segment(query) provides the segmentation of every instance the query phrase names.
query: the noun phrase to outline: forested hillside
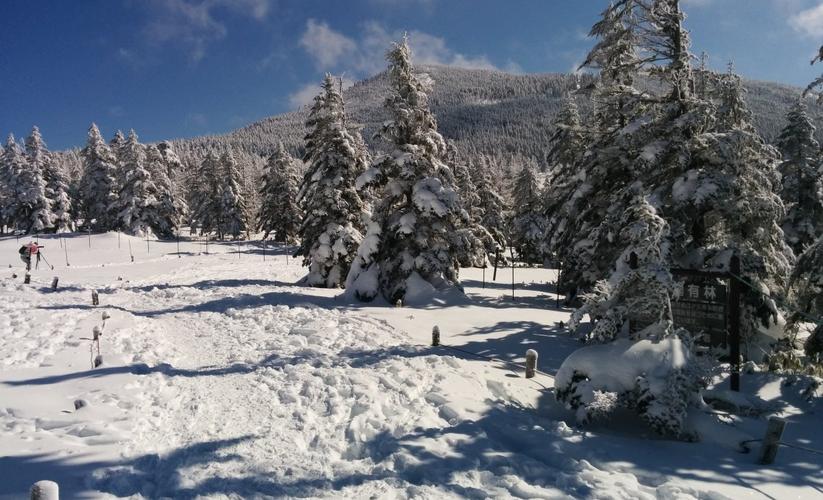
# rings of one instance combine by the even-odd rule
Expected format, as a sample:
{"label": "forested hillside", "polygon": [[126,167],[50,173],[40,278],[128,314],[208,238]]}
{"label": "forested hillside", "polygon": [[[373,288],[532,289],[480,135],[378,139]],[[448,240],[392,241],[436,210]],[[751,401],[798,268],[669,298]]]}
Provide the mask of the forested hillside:
{"label": "forested hillside", "polygon": [[[552,132],[551,124],[567,93],[574,91],[584,117],[590,108],[587,89],[592,79],[589,75],[551,74],[516,75],[487,70],[475,70],[438,66],[420,67],[432,80],[431,105],[438,121],[439,129],[445,138],[454,140],[462,154],[484,153],[497,156],[511,153],[543,160],[548,150],[548,140]],[[268,118],[224,135],[173,141],[182,158],[201,158],[210,146],[230,144],[235,150],[254,155],[270,155],[281,140],[292,153],[301,153],[307,111],[305,109]],[[785,115],[789,108],[799,97],[801,89],[777,83],[747,80],[745,98],[753,112],[755,125],[763,137],[771,143],[785,124]],[[364,126],[363,135],[371,147],[381,147],[371,136],[386,118],[382,103],[388,90],[385,72],[368,79],[357,83],[344,91],[347,112],[352,119]],[[823,136],[823,106],[810,106],[809,112],[818,125],[818,134]]]}

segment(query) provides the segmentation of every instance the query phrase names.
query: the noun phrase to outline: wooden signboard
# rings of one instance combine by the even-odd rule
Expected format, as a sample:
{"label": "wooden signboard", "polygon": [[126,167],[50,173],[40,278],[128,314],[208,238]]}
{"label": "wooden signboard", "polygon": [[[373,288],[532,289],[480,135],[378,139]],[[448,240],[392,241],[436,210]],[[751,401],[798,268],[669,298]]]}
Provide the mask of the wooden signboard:
{"label": "wooden signboard", "polygon": [[709,345],[715,347],[728,345],[727,333],[728,303],[728,286],[725,280],[712,277],[690,276],[680,276],[675,270],[674,275],[677,284],[677,288],[671,303],[674,325],[688,330],[694,334],[702,334]]}

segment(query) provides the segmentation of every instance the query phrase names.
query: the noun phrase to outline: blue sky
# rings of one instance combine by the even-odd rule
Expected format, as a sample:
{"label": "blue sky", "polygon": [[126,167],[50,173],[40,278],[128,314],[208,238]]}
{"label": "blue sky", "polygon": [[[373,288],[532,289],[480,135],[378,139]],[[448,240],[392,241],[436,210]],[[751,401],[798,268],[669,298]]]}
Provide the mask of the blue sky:
{"label": "blue sky", "polygon": [[[0,134],[26,135],[33,124],[39,125],[52,150],[83,144],[89,123],[95,120],[108,137],[117,129],[135,129],[144,141],[226,132],[269,115],[294,109],[313,95],[325,70],[356,80],[382,70],[387,43],[407,30],[417,61],[529,73],[570,71],[593,43],[585,35],[607,2],[599,0],[28,0],[3,0],[0,12]],[[809,59],[823,41],[823,0],[684,0],[695,53],[708,51],[712,66],[720,68],[733,59],[739,72],[748,77],[804,85],[823,70],[809,66]]]}

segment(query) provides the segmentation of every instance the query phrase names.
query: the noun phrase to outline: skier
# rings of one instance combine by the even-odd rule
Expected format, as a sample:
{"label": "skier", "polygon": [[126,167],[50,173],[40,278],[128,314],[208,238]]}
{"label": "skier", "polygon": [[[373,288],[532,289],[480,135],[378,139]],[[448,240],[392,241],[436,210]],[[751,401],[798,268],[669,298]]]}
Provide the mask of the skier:
{"label": "skier", "polygon": [[22,261],[26,264],[26,270],[29,271],[31,270],[31,264],[32,256],[36,256],[35,270],[39,267],[39,263],[41,258],[40,251],[45,246],[41,246],[36,242],[32,242],[28,244],[21,247],[19,251],[20,257]]}

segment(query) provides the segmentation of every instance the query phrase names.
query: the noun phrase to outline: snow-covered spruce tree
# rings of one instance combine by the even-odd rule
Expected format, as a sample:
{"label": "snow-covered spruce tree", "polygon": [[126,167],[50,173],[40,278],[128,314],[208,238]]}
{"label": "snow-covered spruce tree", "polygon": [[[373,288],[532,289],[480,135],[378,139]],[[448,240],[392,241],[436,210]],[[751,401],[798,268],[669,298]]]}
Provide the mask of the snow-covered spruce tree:
{"label": "snow-covered spruce tree", "polygon": [[331,75],[327,74],[322,85],[322,91],[314,100],[306,124],[309,131],[305,139],[305,154],[303,159],[307,166],[298,195],[298,201],[304,213],[299,232],[301,244],[294,256],[303,256],[304,265],[309,265],[309,273],[303,280],[307,285],[332,288],[344,285],[353,259],[362,238],[362,229],[364,204],[357,191],[355,184],[357,177],[365,168],[365,158],[359,141],[352,133],[357,134],[346,126],[342,97]]}
{"label": "snow-covered spruce tree", "polygon": [[754,132],[754,127],[752,123],[752,114],[743,98],[746,91],[739,75],[735,74],[733,64],[729,63],[726,73],[719,77],[714,91],[716,95],[717,109],[715,116],[715,129],[722,131],[738,129],[743,129],[747,132]]}
{"label": "snow-covered spruce tree", "polygon": [[473,174],[473,179],[479,198],[477,208],[480,223],[493,238],[484,241],[489,258],[493,260],[497,254],[501,263],[507,262],[505,251],[507,247],[509,230],[507,226],[506,213],[507,208],[504,200],[497,190],[492,179],[488,161],[481,158],[480,162],[474,165]]}
{"label": "snow-covered spruce tree", "polygon": [[[650,127],[640,158],[650,160],[654,168],[644,169],[644,181],[659,204],[660,213],[670,225],[672,262],[679,267],[726,270],[734,253],[741,259],[741,271],[754,288],[745,287],[741,321],[741,333],[745,342],[744,355],[757,358],[763,351],[753,345],[763,328],[775,324],[779,315],[768,293],[784,291],[793,260],[792,252],[785,243],[780,225],[784,216],[784,207],[779,197],[780,177],[776,168],[780,155],[759,137],[749,121],[750,114],[745,107],[739,78],[726,75],[719,97],[719,118],[715,119],[713,104],[696,98],[688,91],[692,86],[687,72],[681,71],[682,64],[687,64],[688,37],[680,24],[681,15],[666,18],[669,25],[650,24],[656,30],[652,52],[661,64],[654,72],[672,92],[655,104],[656,116]],[[660,0],[679,12],[675,0]]]}
{"label": "snow-covered spruce tree", "polygon": [[548,177],[543,195],[543,210],[546,226],[543,249],[544,253],[554,253],[554,257],[561,261],[567,259],[566,251],[571,250],[561,243],[561,236],[567,235],[566,229],[576,224],[563,210],[571,205],[572,194],[585,182],[585,171],[577,167],[586,148],[586,140],[578,109],[574,100],[570,96],[565,99],[563,107],[555,118],[553,125],[554,131],[550,140],[551,148],[545,162],[549,165]]}
{"label": "snow-covered spruce tree", "polygon": [[51,204],[52,220],[52,226],[56,232],[67,232],[73,229],[72,204],[69,194],[69,181],[56,157],[48,151],[38,128],[34,127],[31,134],[26,142],[27,157],[30,168],[38,164],[45,184],[46,196]]}
{"label": "snow-covered spruce tree", "polygon": [[10,186],[10,177],[5,164],[5,145],[0,144],[0,235],[3,235],[10,226],[7,219],[7,210],[11,207],[12,199],[12,194]]}
{"label": "snow-covered spruce tree", "polygon": [[390,94],[384,104],[391,118],[383,124],[379,134],[393,149],[391,153],[378,157],[373,166],[363,175],[365,183],[377,187],[376,202],[366,237],[360,247],[347,280],[347,286],[359,300],[370,300],[380,294],[391,303],[407,299],[410,293],[417,294],[425,287],[443,288],[456,283],[458,270],[451,240],[462,212],[457,194],[448,181],[453,178],[449,169],[443,162],[446,154],[446,144],[437,130],[437,123],[429,107],[426,85],[415,75],[408,44],[406,38],[387,53]]}
{"label": "snow-covered spruce tree", "polygon": [[637,19],[640,7],[638,1],[623,0],[613,3],[603,12],[602,19],[592,27],[591,36],[600,38],[583,65],[600,71],[600,78],[593,92],[594,120],[586,151],[581,156],[571,185],[559,187],[552,195],[566,197],[553,200],[549,215],[549,250],[561,259],[563,289],[572,300],[579,289],[586,290],[599,280],[608,277],[610,268],[622,251],[612,236],[626,208],[627,197],[618,194],[642,175],[649,166],[649,160],[638,160],[654,115],[647,104],[650,99],[635,88],[633,82],[642,64],[638,53],[639,27]]}
{"label": "snow-covered spruce tree", "polygon": [[[823,236],[810,245],[798,259],[790,280],[790,297],[796,309],[788,318],[787,330],[795,337],[798,333],[811,318],[823,318]],[[804,349],[810,363],[823,364],[823,324],[817,324],[805,342]]]}
{"label": "snow-covered spruce tree", "polygon": [[185,167],[169,141],[163,141],[156,145],[162,157],[165,173],[169,183],[169,193],[170,199],[165,196],[165,191],[161,188],[161,195],[160,204],[161,216],[173,222],[173,228],[178,229],[182,225],[186,217],[189,213],[189,208],[186,201],[187,194],[184,188],[182,180],[185,173]]}
{"label": "snow-covered spruce tree", "polygon": [[782,155],[783,160],[779,167],[782,178],[782,188],[781,197],[787,209],[787,213],[782,225],[787,241],[798,256],[823,233],[823,184],[820,177],[821,158],[820,153],[820,145],[815,138],[815,127],[812,123],[802,102],[798,102],[787,114],[787,124],[779,136],[776,144]]}
{"label": "snow-covered spruce tree", "polygon": [[41,232],[53,227],[53,215],[50,201],[47,194],[44,172],[51,161],[50,155],[43,141],[38,128],[34,127],[31,134],[26,140],[25,168],[19,170],[14,184],[17,195],[15,218],[17,227],[25,230],[29,233]]}
{"label": "snow-covered spruce tree", "polygon": [[[43,166],[43,177],[46,183],[46,195],[50,202],[53,216],[53,226],[55,231],[59,233],[72,231],[74,225],[73,214],[73,204],[70,195],[71,188],[69,179],[60,163],[55,155],[46,151],[44,143],[42,156],[46,159]],[[38,141],[32,141],[32,149],[35,149],[34,143]],[[30,151],[29,153],[30,158],[35,157]],[[42,145],[42,138],[40,142]]]}
{"label": "snow-covered spruce tree", "polygon": [[79,189],[81,202],[85,219],[84,227],[105,231],[115,228],[116,218],[110,208],[116,200],[116,171],[117,159],[103,139],[97,126],[93,123],[89,129],[87,144],[81,153],[83,160],[83,172]]}
{"label": "snow-covered spruce tree", "polygon": [[4,186],[4,205],[0,207],[7,225],[11,228],[18,229],[25,229],[25,225],[21,225],[22,219],[21,200],[23,193],[20,182],[24,170],[28,168],[26,157],[22,149],[15,139],[13,134],[9,134],[4,150],[2,159]]}
{"label": "snow-covered spruce tree", "polygon": [[[823,89],[823,74],[821,76],[812,81],[804,91],[803,94],[804,97],[810,93]],[[819,48],[819,53],[812,59],[811,64],[813,65],[818,62],[823,63],[823,45]],[[823,103],[823,91],[818,92],[818,101]]]}
{"label": "snow-covered spruce tree", "polygon": [[198,174],[195,178],[195,184],[193,188],[191,222],[193,226],[198,227],[201,235],[209,234],[217,230],[221,225],[222,179],[222,169],[219,157],[211,149],[203,160],[198,170]]}
{"label": "snow-covered spruce tree", "polygon": [[117,213],[117,227],[127,233],[137,236],[142,236],[153,233],[154,228],[161,226],[158,214],[157,187],[148,168],[145,147],[139,142],[135,131],[131,130],[121,150],[122,154],[120,167],[122,172],[120,176],[122,180],[117,199],[112,207]]}
{"label": "snow-covered spruce tree", "polygon": [[221,239],[228,235],[235,239],[239,238],[246,229],[247,225],[245,201],[241,189],[241,176],[239,166],[230,147],[220,158],[222,185],[220,204],[220,223],[217,228],[218,234]]}
{"label": "snow-covered spruce tree", "polygon": [[[587,340],[598,342],[612,341],[622,333],[625,338],[630,335],[629,326],[635,332],[656,323],[663,323],[671,319],[670,298],[673,288],[673,281],[669,271],[669,228],[666,222],[642,194],[643,190],[642,184],[638,183],[631,188],[633,200],[621,218],[617,235],[618,243],[623,249],[609,278],[597,282],[592,292],[584,295],[584,304],[573,313],[570,328],[575,331],[586,314],[598,319],[593,330],[587,334]],[[636,266],[632,268],[632,254],[636,260]]]}
{"label": "snow-covered spruce tree", "polygon": [[513,192],[513,216],[511,224],[512,242],[517,249],[520,259],[527,263],[543,262],[542,243],[545,233],[545,219],[542,212],[541,196],[541,189],[536,174],[536,167],[528,162],[521,170],[517,176]]}
{"label": "snow-covered spruce tree", "polygon": [[483,241],[492,241],[492,236],[480,223],[479,197],[467,164],[458,157],[456,146],[449,140],[446,154],[447,164],[453,166],[453,176],[452,183],[459,197],[462,210],[452,239],[453,253],[461,267],[484,267],[487,262],[486,250]]}
{"label": "snow-covered spruce tree", "polygon": [[152,209],[155,213],[151,230],[158,238],[171,238],[179,226],[181,217],[180,210],[180,204],[176,198],[171,181],[168,176],[168,169],[163,155],[158,147],[153,144],[145,145],[145,168],[149,173],[155,187],[155,203]]}
{"label": "snow-covered spruce tree", "polygon": [[260,187],[261,207],[258,217],[257,229],[264,232],[263,240],[273,233],[276,241],[283,242],[288,244],[295,243],[302,218],[302,213],[297,202],[297,195],[299,191],[300,178],[296,162],[280,142],[275,152],[269,157]]}

